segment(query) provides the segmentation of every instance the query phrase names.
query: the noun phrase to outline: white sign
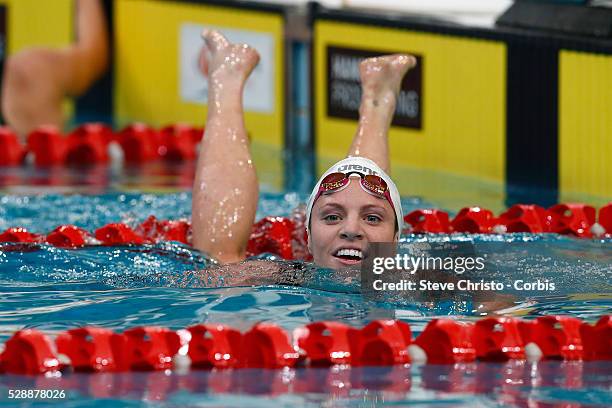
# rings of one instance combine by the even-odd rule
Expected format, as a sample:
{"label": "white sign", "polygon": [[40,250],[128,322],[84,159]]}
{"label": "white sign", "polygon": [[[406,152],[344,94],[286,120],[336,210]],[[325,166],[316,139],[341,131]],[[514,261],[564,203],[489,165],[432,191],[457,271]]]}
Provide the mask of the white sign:
{"label": "white sign", "polygon": [[273,113],[275,104],[275,82],[274,78],[275,50],[275,41],[271,34],[245,30],[240,30],[187,23],[182,25],[180,29],[180,71],[179,82],[180,96],[183,101],[203,104],[207,104],[208,83],[206,78],[199,69],[199,55],[204,43],[201,34],[204,28],[218,30],[232,42],[237,43],[245,43],[256,49],[260,55],[260,62],[251,74],[246,84],[244,92],[244,107],[246,111]]}

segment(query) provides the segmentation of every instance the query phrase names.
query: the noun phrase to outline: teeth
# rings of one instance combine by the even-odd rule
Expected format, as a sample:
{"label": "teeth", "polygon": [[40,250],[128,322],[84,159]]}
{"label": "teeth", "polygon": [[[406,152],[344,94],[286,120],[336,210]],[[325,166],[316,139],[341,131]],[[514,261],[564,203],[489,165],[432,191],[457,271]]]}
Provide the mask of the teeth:
{"label": "teeth", "polygon": [[338,256],[350,256],[359,257],[361,260],[363,257],[362,251],[354,249],[341,249],[335,254]]}

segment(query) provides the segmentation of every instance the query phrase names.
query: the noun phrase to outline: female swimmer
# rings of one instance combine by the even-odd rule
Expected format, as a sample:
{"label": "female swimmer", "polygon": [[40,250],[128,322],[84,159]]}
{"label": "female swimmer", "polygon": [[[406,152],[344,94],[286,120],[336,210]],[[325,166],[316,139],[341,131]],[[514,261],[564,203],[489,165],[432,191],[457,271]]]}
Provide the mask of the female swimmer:
{"label": "female swimmer", "polygon": [[[359,266],[369,242],[390,242],[398,240],[403,220],[399,192],[388,175],[389,159],[387,135],[394,112],[402,79],[408,70],[415,66],[416,59],[408,55],[392,55],[364,60],[361,64],[362,95],[359,124],[347,158],[335,164],[322,176],[310,196],[306,212],[309,249],[316,265],[336,269],[349,266]],[[231,43],[217,31],[204,31],[203,36],[208,53],[202,52],[201,65],[209,80],[206,135],[202,143],[193,191],[192,215],[193,246],[210,255],[222,264],[227,275],[234,269],[247,279],[256,271],[278,268],[273,262],[258,260],[244,261],[247,243],[254,220],[258,199],[258,182],[249,149],[249,144],[243,118],[242,93],[247,79],[259,60],[258,52],[247,45]]]}
{"label": "female swimmer", "polygon": [[[231,43],[217,31],[206,31],[202,34],[211,57],[202,52],[201,65],[209,77],[208,110],[206,135],[203,139],[193,192],[192,215],[193,243],[196,248],[214,257],[221,264],[203,271],[203,279],[219,278],[224,286],[275,284],[300,285],[308,280],[308,273],[313,267],[302,262],[277,262],[262,260],[245,260],[247,244],[256,212],[258,197],[258,183],[250,153],[243,119],[242,92],[247,78],[260,59],[258,53],[248,45]],[[388,135],[403,77],[416,63],[415,57],[399,54],[367,59],[360,64],[362,92],[359,124],[347,157],[335,164],[323,174],[310,195],[306,211],[308,246],[316,266],[349,271],[359,268],[369,242],[393,242],[399,239],[403,218],[399,193],[389,175]],[[473,295],[474,310],[480,314],[515,305],[513,296],[496,293],[478,292]],[[439,279],[452,281],[456,277],[443,275]],[[426,271],[430,276],[437,271]]]}

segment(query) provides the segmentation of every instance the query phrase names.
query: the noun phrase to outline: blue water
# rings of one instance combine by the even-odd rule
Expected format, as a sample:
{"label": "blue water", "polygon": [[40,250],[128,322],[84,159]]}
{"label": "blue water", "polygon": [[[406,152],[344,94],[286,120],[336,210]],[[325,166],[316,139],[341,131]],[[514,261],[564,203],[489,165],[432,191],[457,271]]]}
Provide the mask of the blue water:
{"label": "blue water", "polygon": [[[220,277],[198,273],[210,262],[204,255],[178,242],[130,247],[91,247],[75,250],[64,250],[45,245],[22,245],[0,244],[0,342],[4,342],[16,330],[31,326],[51,334],[86,324],[110,328],[117,331],[140,325],[158,325],[176,329],[202,322],[222,322],[244,331],[258,321],[270,321],[290,330],[316,320],[339,320],[359,327],[377,318],[398,318],[408,322],[417,335],[433,316],[448,316],[471,321],[479,317],[467,303],[418,304],[410,299],[390,297],[368,301],[359,294],[359,282],[330,275],[327,271],[319,271],[300,287],[264,284],[251,287],[226,287]],[[8,389],[65,389],[65,406],[88,405],[97,397],[96,404],[113,406],[119,403],[138,406],[159,402],[169,406],[408,406],[612,406],[612,364],[547,362],[534,364],[512,362],[507,364],[467,364],[448,366],[274,370],[248,370],[177,373],[142,373],[91,375],[74,374],[51,378],[0,375],[0,403],[16,403],[8,398]],[[546,314],[571,314],[591,322],[612,310],[612,240],[582,240],[551,235],[515,234],[509,235],[402,237],[405,242],[472,242],[477,253],[488,258],[487,278],[511,281],[518,278],[555,280],[557,288],[554,292],[511,292],[513,302],[507,314],[527,319]],[[71,223],[92,231],[106,223],[122,221],[135,225],[150,215],[163,219],[190,217],[191,196],[188,192],[150,193],[115,191],[107,186],[99,194],[34,194],[26,188],[0,196],[0,230],[13,226],[23,226],[33,232],[46,233],[62,223]],[[269,192],[260,196],[257,218],[267,215],[289,216],[306,197],[297,193]],[[403,199],[404,212],[432,205],[415,198]],[[57,186],[46,191],[58,192]]]}

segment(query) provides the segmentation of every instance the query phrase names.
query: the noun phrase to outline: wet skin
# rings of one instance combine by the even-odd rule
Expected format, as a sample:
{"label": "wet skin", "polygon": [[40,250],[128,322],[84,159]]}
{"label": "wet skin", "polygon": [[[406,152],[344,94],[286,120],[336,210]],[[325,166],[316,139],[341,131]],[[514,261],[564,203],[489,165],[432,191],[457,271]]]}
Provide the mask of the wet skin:
{"label": "wet skin", "polygon": [[[367,247],[369,242],[393,242],[395,238],[395,214],[388,201],[365,192],[360,185],[358,178],[351,177],[351,182],[344,190],[320,196],[315,203],[312,214],[310,227],[309,248],[317,265],[334,269],[350,267],[360,267],[362,258],[367,256]],[[361,251],[362,257],[337,254],[340,249],[351,249]]]}

